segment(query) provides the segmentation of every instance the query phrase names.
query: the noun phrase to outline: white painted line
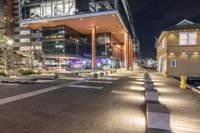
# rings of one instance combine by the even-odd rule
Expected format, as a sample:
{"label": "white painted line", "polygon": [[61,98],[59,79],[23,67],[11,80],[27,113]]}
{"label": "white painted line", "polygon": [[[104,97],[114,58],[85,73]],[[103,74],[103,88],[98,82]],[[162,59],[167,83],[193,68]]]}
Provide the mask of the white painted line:
{"label": "white painted line", "polygon": [[90,83],[97,83],[108,84],[112,84],[112,82],[108,81],[95,81],[87,80],[83,82]]}
{"label": "white painted line", "polygon": [[102,77],[98,79],[105,80],[114,80],[112,81],[116,80],[119,80],[121,78],[117,78],[107,77]]}
{"label": "white painted line", "polygon": [[0,83],[0,85],[7,86],[18,86],[20,84],[16,84],[12,83],[14,84],[6,83]]}
{"label": "white painted line", "polygon": [[125,95],[129,95],[133,94],[133,93],[126,91],[116,90],[112,90],[112,92],[110,93],[116,94]]}
{"label": "white painted line", "polygon": [[47,83],[57,81],[55,80],[39,80],[34,82],[38,83]]}
{"label": "white painted line", "polygon": [[68,85],[68,87],[77,88],[91,89],[93,89],[100,90],[104,88],[102,87],[94,86],[90,86],[80,85]]}
{"label": "white painted line", "polygon": [[31,97],[45,93],[60,89],[69,85],[78,84],[84,82],[80,80],[81,81],[76,81],[60,85],[47,88],[39,90],[26,93],[14,96],[8,97],[9,98],[0,99],[0,105],[2,105],[13,102],[21,100],[27,98]]}
{"label": "white painted line", "polygon": [[62,77],[64,78],[60,78],[58,79],[69,80],[82,80],[86,78],[82,78],[72,77]]}

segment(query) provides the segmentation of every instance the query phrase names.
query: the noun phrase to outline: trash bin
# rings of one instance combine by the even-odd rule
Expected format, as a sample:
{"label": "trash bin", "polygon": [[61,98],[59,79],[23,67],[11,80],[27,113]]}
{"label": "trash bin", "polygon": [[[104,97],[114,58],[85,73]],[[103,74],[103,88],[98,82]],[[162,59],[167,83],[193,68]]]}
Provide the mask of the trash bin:
{"label": "trash bin", "polygon": [[187,89],[187,76],[181,76],[180,79],[181,77],[180,88],[183,89]]}

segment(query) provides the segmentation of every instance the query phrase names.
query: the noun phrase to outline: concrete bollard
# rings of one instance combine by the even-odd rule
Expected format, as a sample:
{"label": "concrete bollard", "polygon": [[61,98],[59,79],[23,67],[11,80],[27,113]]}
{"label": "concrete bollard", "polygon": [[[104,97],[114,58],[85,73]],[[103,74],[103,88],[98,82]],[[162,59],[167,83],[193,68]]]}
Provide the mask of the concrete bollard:
{"label": "concrete bollard", "polygon": [[100,72],[100,76],[103,77],[105,75],[104,72]]}
{"label": "concrete bollard", "polygon": [[144,82],[152,82],[151,78],[144,78]]}
{"label": "concrete bollard", "polygon": [[94,73],[93,76],[93,78],[98,78],[99,74],[98,76],[98,73]]}
{"label": "concrete bollard", "polygon": [[171,133],[171,131],[158,129],[148,129],[148,133]]}
{"label": "concrete bollard", "polygon": [[109,74],[108,70],[107,72],[106,70],[105,75],[108,76]]}
{"label": "concrete bollard", "polygon": [[170,131],[170,113],[166,106],[159,104],[147,104],[147,128],[150,129],[157,129]]}
{"label": "concrete bollard", "polygon": [[152,81],[150,82],[145,82],[145,89],[147,90],[155,88],[154,87],[154,85]]}
{"label": "concrete bollard", "polygon": [[111,70],[110,73],[111,74],[115,73]]}
{"label": "concrete bollard", "polygon": [[146,90],[145,93],[146,101],[149,102],[157,102],[158,104],[159,101],[158,96],[159,98],[159,94],[157,90],[155,89],[151,89],[153,90]]}

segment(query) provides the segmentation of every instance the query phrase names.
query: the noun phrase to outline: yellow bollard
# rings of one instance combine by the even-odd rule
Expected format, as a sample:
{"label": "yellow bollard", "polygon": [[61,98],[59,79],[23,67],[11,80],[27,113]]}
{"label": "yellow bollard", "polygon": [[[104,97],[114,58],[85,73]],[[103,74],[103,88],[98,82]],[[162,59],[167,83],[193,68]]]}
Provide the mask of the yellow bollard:
{"label": "yellow bollard", "polygon": [[168,75],[166,70],[164,73],[164,77],[168,78]]}
{"label": "yellow bollard", "polygon": [[180,88],[185,90],[186,88],[187,90],[187,76],[181,76],[180,79],[181,77]]}

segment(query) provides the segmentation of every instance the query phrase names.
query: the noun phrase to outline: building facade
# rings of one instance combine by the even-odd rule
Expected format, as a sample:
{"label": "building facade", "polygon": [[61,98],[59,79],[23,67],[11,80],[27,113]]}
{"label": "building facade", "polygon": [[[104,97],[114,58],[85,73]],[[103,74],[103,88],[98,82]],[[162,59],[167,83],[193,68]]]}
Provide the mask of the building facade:
{"label": "building facade", "polygon": [[[123,0],[19,0],[7,0],[7,6],[9,6],[7,16],[7,29],[10,34],[9,36],[13,37],[15,41],[15,46],[19,47],[19,50],[28,53],[33,53],[35,61],[34,62],[35,66],[39,65],[53,67],[65,68],[66,66],[70,68],[93,68],[93,69],[105,67],[112,67],[116,68],[124,66],[128,69],[133,66],[134,56],[138,48],[132,18],[129,8],[128,2]],[[12,6],[13,11],[10,10]]]}
{"label": "building facade", "polygon": [[170,76],[177,77],[182,76],[180,75],[185,75],[189,77],[200,77],[200,28],[200,24],[196,24],[187,20],[183,20],[183,21],[174,26],[173,26],[162,32],[157,42],[157,56],[158,66],[157,68],[159,72],[164,73]]}

